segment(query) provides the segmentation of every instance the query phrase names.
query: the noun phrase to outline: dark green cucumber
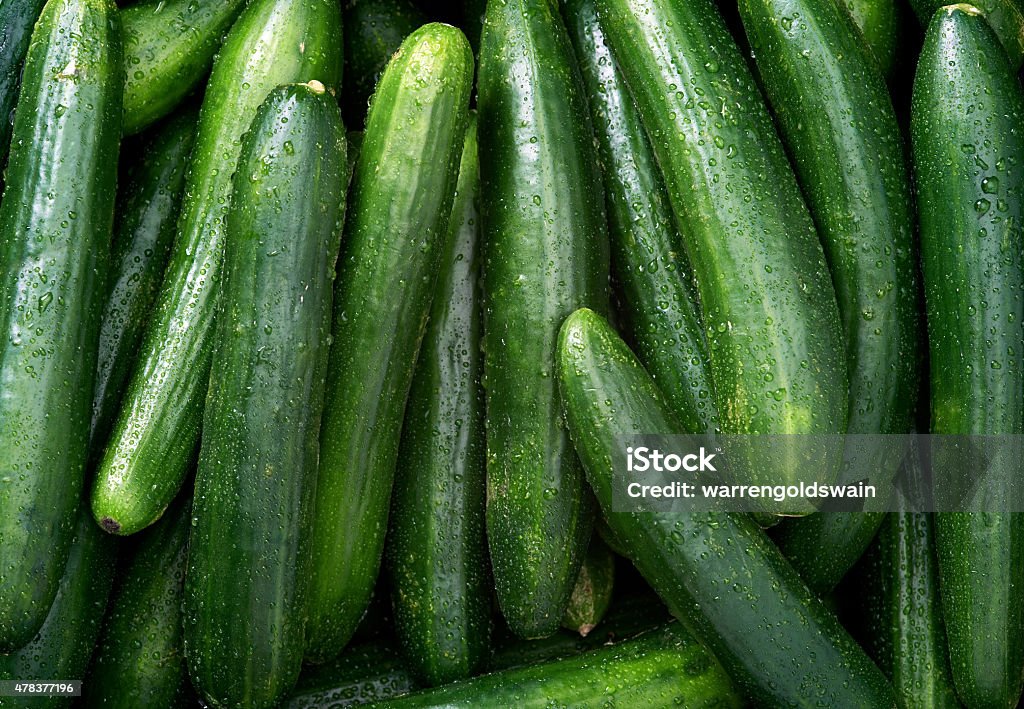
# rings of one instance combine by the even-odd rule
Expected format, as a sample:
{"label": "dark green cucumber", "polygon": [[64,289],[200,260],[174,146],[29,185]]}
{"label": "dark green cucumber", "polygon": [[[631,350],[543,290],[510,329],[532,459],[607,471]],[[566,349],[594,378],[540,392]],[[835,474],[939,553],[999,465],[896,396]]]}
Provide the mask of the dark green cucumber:
{"label": "dark green cucumber", "polygon": [[342,101],[347,125],[353,128],[362,128],[370,99],[386,65],[408,35],[427,21],[426,16],[409,0],[351,0],[344,10],[344,23],[347,30],[344,35],[345,85]]}
{"label": "dark green cucumber", "polygon": [[862,38],[871,51],[884,77],[892,73],[897,57],[900,42],[902,7],[896,0],[841,0],[841,6],[845,8],[852,17],[860,32]]}
{"label": "dark green cucumber", "polygon": [[303,672],[295,688],[277,709],[319,709],[326,707],[337,709],[362,705],[407,694],[419,688],[399,649],[392,644],[381,640],[375,640],[347,648],[341,655],[327,664],[307,667]]}
{"label": "dark green cucumber", "polygon": [[[711,0],[597,0],[602,26],[617,63],[631,91],[665,177],[669,200],[696,276],[709,345],[710,365],[721,431],[728,434],[835,434],[845,432],[848,406],[847,374],[836,296],[814,225],[760,94],[749,71]],[[732,456],[734,475],[748,482],[789,483],[802,467],[789,458],[799,454],[799,443],[770,459],[752,442],[751,449]],[[838,460],[825,462],[816,473],[821,482],[838,474]],[[780,511],[805,514],[814,508],[797,502]]]}
{"label": "dark green cucumber", "polygon": [[479,175],[475,119],[467,129],[448,237],[430,316],[409,394],[399,452],[387,552],[397,635],[411,670],[427,685],[443,684],[475,674],[489,654],[491,592],[485,534],[485,452],[483,394],[480,382],[483,358],[479,348],[482,312],[479,294],[479,219],[476,205]]}
{"label": "dark green cucumber", "polygon": [[129,135],[137,133],[169,113],[206,77],[225,36],[245,4],[245,0],[144,0],[120,11],[124,44],[124,134]]}
{"label": "dark green cucumber", "polygon": [[119,34],[113,0],[49,0],[36,24],[26,57],[0,214],[0,404],[0,653],[28,644],[45,621],[68,556],[82,489],[88,444],[91,400],[104,291],[101,276],[106,269],[112,230],[121,107]]}
{"label": "dark green cucumber", "polygon": [[[929,26],[914,82],[911,128],[918,192],[922,258],[930,348],[931,431],[936,434],[1024,434],[1024,269],[1021,225],[1024,221],[1024,183],[1018,156],[1024,154],[1024,96],[996,36],[973,6],[954,5],[937,12]],[[989,513],[948,512],[936,515],[935,532],[943,604],[953,675],[960,698],[970,707],[1013,707],[1021,693],[1024,664],[1024,596],[1024,514],[997,511]],[[981,492],[1001,505],[1019,471],[1019,460],[992,460]]]}
{"label": "dark green cucumber", "polygon": [[143,141],[129,142],[125,152],[131,161],[122,176],[117,209],[117,222],[110,261],[109,292],[102,314],[92,413],[91,436],[93,454],[105,442],[138,350],[148,318],[162,281],[176,231],[188,162],[195,139],[197,111],[189,109],[169,119]]}
{"label": "dark green cucumber", "polygon": [[188,679],[182,648],[181,602],[191,516],[191,500],[184,499],[177,501],[161,521],[139,536],[122,568],[109,608],[92,667],[83,687],[85,707],[105,707],[113,709],[136,709],[140,707],[182,707],[186,704]]}
{"label": "dark green cucumber", "polygon": [[698,433],[712,429],[716,418],[708,361],[708,351],[690,267],[673,222],[662,176],[630,94],[614,61],[597,18],[595,0],[561,0],[589,99],[600,160],[603,166],[613,270],[621,300],[622,319],[641,361],[670,399],[678,418],[687,431]]}
{"label": "dark green cucumber", "polygon": [[403,709],[418,707],[514,707],[529,709],[557,706],[595,707],[739,707],[743,704],[732,683],[712,655],[677,623],[672,622],[625,642],[552,662],[502,671],[376,703],[373,707]]}
{"label": "dark green cucumber", "polygon": [[[0,654],[0,681],[54,681],[83,679],[100,633],[110,590],[113,583],[117,541],[104,534],[94,523],[83,504],[75,526],[71,549],[56,596],[44,623],[32,642],[9,654]],[[69,697],[20,699],[0,698],[0,707],[65,707],[72,701]]]}
{"label": "dark green cucumber", "polygon": [[581,636],[586,636],[601,622],[609,608],[614,587],[615,555],[596,534],[591,541],[581,567],[567,607],[561,622],[563,628],[576,632]]}
{"label": "dark green cucumber", "polygon": [[348,641],[368,603],[380,566],[403,416],[420,345],[432,303],[435,282],[447,245],[448,228],[463,146],[473,74],[472,52],[462,32],[447,25],[427,24],[409,36],[384,71],[369,116],[349,195],[349,214],[339,268],[326,403],[321,436],[321,462],[317,492],[307,658],[321,662],[337,655]]}
{"label": "dark green cucumber", "polygon": [[341,74],[341,13],[336,0],[253,0],[233,26],[216,61],[205,94],[195,146],[186,180],[185,197],[168,268],[114,427],[94,483],[91,502],[95,519],[110,532],[129,535],[155,522],[175,496],[187,472],[197,444],[209,374],[213,329],[224,247],[224,223],[242,137],[260,105],[273,88],[281,84],[318,80],[330,89],[338,86]]}
{"label": "dark green cucumber", "polygon": [[560,333],[558,372],[569,430],[605,516],[629,557],[676,617],[688,624],[755,704],[762,706],[809,706],[893,707],[893,692],[883,675],[810,590],[749,516],[712,511],[696,513],[616,512],[612,506],[612,458],[624,436],[680,431],[663,394],[619,337],[601,317],[584,308],[567,319]]}
{"label": "dark green cucumber", "polygon": [[[1,0],[0,5],[0,174],[6,164],[14,111],[17,100],[23,61],[28,48],[33,28],[46,0]],[[0,175],[0,187],[3,179]]]}
{"label": "dark green cucumber", "polygon": [[339,251],[347,180],[345,131],[336,101],[319,82],[276,88],[260,108],[242,144],[226,226],[226,249],[214,347],[215,362],[205,410],[183,600],[185,654],[193,684],[206,701],[215,706],[270,707],[290,690],[297,680],[305,646],[306,589],[310,570],[310,545],[331,320],[334,270]]}
{"label": "dark green cucumber", "polygon": [[560,419],[558,393],[554,375],[555,340],[560,323],[572,310],[585,305],[604,311],[608,308],[608,248],[601,182],[594,154],[586,98],[567,34],[555,4],[546,0],[489,2],[481,41],[478,97],[481,155],[481,202],[484,232],[485,388],[487,395],[487,531],[499,605],[510,627],[525,638],[543,637],[558,629],[591,533],[592,502],[584,491],[583,474]]}
{"label": "dark green cucumber", "polygon": [[[982,13],[997,36],[1006,52],[1014,71],[1018,70],[1024,62],[1024,7],[1019,0],[978,0],[974,5]],[[927,28],[938,10],[949,3],[945,0],[910,0],[909,3],[922,26]]]}

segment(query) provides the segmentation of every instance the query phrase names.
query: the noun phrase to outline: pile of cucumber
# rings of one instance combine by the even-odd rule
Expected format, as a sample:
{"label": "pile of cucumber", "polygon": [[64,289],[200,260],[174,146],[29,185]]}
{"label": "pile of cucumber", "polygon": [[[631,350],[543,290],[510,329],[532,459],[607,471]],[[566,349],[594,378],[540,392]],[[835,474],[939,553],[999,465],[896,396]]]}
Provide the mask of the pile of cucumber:
{"label": "pile of cucumber", "polygon": [[[814,512],[782,517],[765,513],[622,511],[613,507],[613,468],[623,436],[642,434],[1024,434],[1024,88],[1024,3],[1005,0],[943,6],[938,0],[465,0],[0,0],[0,684],[0,707],[548,707],[797,707],[1013,709],[1024,689],[1024,512]],[[793,466],[738,455],[733,472],[751,483],[795,482]],[[873,460],[882,475],[922,480],[928,456]],[[1002,461],[988,497],[1007,495],[1019,461]],[[80,698],[47,686],[80,679]]]}

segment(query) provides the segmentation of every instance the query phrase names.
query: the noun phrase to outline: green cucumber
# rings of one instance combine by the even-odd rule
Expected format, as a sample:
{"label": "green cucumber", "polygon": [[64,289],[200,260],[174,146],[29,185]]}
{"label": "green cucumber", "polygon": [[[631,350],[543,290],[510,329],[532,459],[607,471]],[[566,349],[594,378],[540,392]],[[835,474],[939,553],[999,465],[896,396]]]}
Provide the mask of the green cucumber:
{"label": "green cucumber", "polygon": [[405,413],[392,506],[387,555],[397,635],[411,669],[427,685],[443,684],[475,674],[489,653],[491,593],[485,534],[485,454],[483,394],[480,384],[482,357],[479,347],[482,314],[479,293],[479,220],[476,206],[479,175],[475,119],[466,133],[448,238],[426,334],[422,343]]}
{"label": "green cucumber", "polygon": [[691,432],[704,432],[712,428],[716,417],[708,362],[708,351],[690,267],[673,222],[663,179],[630,94],[613,59],[598,19],[594,0],[561,0],[589,99],[599,157],[603,168],[612,255],[612,268],[622,302],[619,311],[641,361],[670,399],[678,419]]}
{"label": "green cucumber", "polygon": [[429,24],[410,34],[384,71],[370,112],[349,195],[349,213],[338,276],[326,403],[321,434],[321,462],[317,490],[307,658],[322,662],[338,654],[350,638],[369,600],[380,567],[404,410],[434,292],[434,285],[447,245],[447,233],[463,145],[473,73],[472,52],[462,32],[447,25]]}
{"label": "green cucumber", "polygon": [[565,613],[561,621],[562,627],[585,637],[601,622],[609,608],[614,586],[615,555],[602,541],[598,535],[592,538],[582,564]]}
{"label": "green cucumber", "polygon": [[731,682],[713,656],[677,623],[672,622],[625,642],[552,662],[507,670],[375,703],[374,707],[400,709],[420,707],[470,708],[484,706],[502,706],[535,709],[556,706],[596,707],[601,706],[648,707],[739,707],[743,705]]}
{"label": "green cucumber", "polygon": [[406,665],[401,652],[392,644],[379,639],[347,648],[341,655],[327,664],[307,667],[303,672],[295,688],[277,709],[321,709],[325,707],[336,709],[362,705],[407,694],[418,688],[412,673]]}
{"label": "green cucumber", "polygon": [[242,136],[269,92],[280,84],[318,80],[330,89],[337,86],[341,77],[340,10],[335,0],[253,0],[234,24],[217,59],[207,87],[171,259],[114,427],[95,478],[91,501],[94,516],[105,529],[116,534],[132,534],[157,520],[181,487],[199,439],[203,404],[209,377],[213,330],[224,247],[224,222]]}
{"label": "green cucumber", "polygon": [[245,0],[144,0],[120,11],[124,46],[124,134],[129,135],[137,133],[169,113],[206,78],[223,39],[245,4]]}
{"label": "green cucumber", "polygon": [[754,703],[760,706],[818,706],[893,707],[893,691],[879,670],[800,579],[796,572],[749,516],[712,511],[696,513],[616,512],[612,506],[612,457],[622,444],[622,436],[675,433],[680,430],[662,393],[625,344],[601,317],[585,308],[568,317],[560,332],[558,372],[568,428],[605,516],[631,560],[677,618],[692,629]]}
{"label": "green cucumber", "polygon": [[[847,374],[836,296],[815,228],[766,108],[747,66],[711,0],[596,0],[602,25],[615,59],[631,91],[665,177],[669,200],[696,276],[708,342],[720,429],[727,434],[836,434],[845,432],[848,406]],[[801,448],[795,437],[793,446],[769,458],[754,442],[733,456],[733,475],[746,482],[778,484],[794,482]],[[838,455],[815,472],[822,483],[838,474]],[[804,514],[814,510],[809,503],[791,504],[781,512]]]}
{"label": "green cucumber", "polygon": [[[982,13],[1004,48],[1014,71],[1018,70],[1024,62],[1024,7],[1019,0],[979,0],[973,4]],[[940,8],[949,4],[946,0],[908,0],[922,27],[927,28]]]}
{"label": "green cucumber", "polygon": [[131,156],[129,166],[122,176],[117,209],[117,222],[110,260],[109,293],[102,313],[92,412],[91,435],[93,453],[105,442],[144,332],[145,326],[162,281],[175,234],[188,162],[195,139],[197,111],[188,109],[169,119],[144,140],[129,143],[125,153]]}
{"label": "green cucumber", "polygon": [[298,676],[305,646],[306,591],[310,568],[310,545],[331,319],[333,274],[339,251],[347,180],[346,141],[339,107],[321,83],[317,82],[276,88],[260,108],[243,142],[226,225],[226,248],[214,346],[215,372],[211,375],[196,482],[183,605],[185,654],[193,684],[208,703],[217,706],[270,707],[293,687]]}
{"label": "green cucumber", "polygon": [[536,639],[558,629],[591,533],[592,502],[584,490],[583,474],[560,419],[557,385],[553,374],[557,329],[566,315],[584,304],[604,312],[608,307],[608,245],[600,177],[594,154],[586,98],[565,28],[554,3],[544,0],[489,2],[481,41],[478,97],[481,156],[481,204],[484,230],[485,386],[487,398],[487,532],[499,605],[509,625],[521,636]]}
{"label": "green cucumber", "polygon": [[[13,115],[17,99],[23,62],[28,49],[33,27],[43,8],[45,0],[2,0],[0,4],[0,174],[6,162],[11,133]],[[0,187],[2,187],[2,177],[0,177]]]}
{"label": "green cucumber", "polygon": [[0,653],[28,644],[45,621],[70,550],[87,458],[91,401],[104,290],[101,275],[105,272],[112,230],[121,107],[119,34],[112,0],[48,0],[35,27],[25,63],[0,214],[0,375],[3,384],[0,396]]}
{"label": "green cucumber", "polygon": [[181,602],[191,516],[191,500],[184,499],[175,503],[168,514],[158,523],[138,537],[120,573],[91,669],[83,687],[84,706],[131,709],[142,707],[184,707],[188,696],[188,677],[182,650]]}
{"label": "green cucumber", "polygon": [[[1024,205],[1017,155],[1024,155],[1024,95],[995,35],[974,6],[954,5],[937,12],[929,26],[915,78],[912,103],[911,130],[918,192],[922,258],[930,349],[931,432],[935,434],[1024,434],[1024,331],[1024,266],[1022,262]],[[1021,693],[1024,668],[1024,596],[1024,514],[992,512],[945,512],[935,516],[935,532],[942,597],[953,675],[960,698],[969,706],[1015,706]],[[982,493],[1001,504],[1018,473],[1019,460],[992,460]]]}
{"label": "green cucumber", "polygon": [[408,0],[351,0],[344,10],[344,23],[347,30],[344,35],[345,85],[342,102],[347,125],[352,128],[363,128],[367,107],[381,74],[388,62],[407,36],[427,21],[426,16]]}
{"label": "green cucumber", "polygon": [[884,77],[888,76],[893,72],[899,48],[901,29],[901,5],[895,0],[841,0],[841,6],[845,8],[852,17],[860,32],[862,38],[871,51]]}
{"label": "green cucumber", "polygon": [[[74,530],[71,549],[56,596],[43,625],[29,644],[9,654],[0,654],[0,681],[45,681],[80,680],[84,677],[99,636],[115,571],[117,541],[104,534],[94,523],[83,504]],[[9,698],[0,698],[1,707],[64,707],[71,703],[70,697],[30,698]]]}

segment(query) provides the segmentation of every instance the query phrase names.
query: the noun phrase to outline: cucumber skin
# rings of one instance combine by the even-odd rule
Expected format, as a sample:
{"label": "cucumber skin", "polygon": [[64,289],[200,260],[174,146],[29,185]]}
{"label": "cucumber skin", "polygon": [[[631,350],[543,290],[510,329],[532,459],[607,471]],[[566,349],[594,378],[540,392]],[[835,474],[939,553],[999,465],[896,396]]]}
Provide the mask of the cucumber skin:
{"label": "cucumber skin", "polygon": [[[1024,312],[1024,268],[1019,227],[1024,219],[1024,197],[1017,163],[1004,157],[1024,154],[1020,125],[1024,117],[1024,97],[997,39],[983,18],[955,5],[936,14],[929,27],[914,83],[911,126],[918,191],[922,262],[928,318],[931,370],[931,431],[936,434],[1019,434],[1024,432],[1024,362],[1021,347]],[[975,513],[936,514],[935,533],[943,604],[953,675],[960,699],[970,707],[1013,706],[1020,697],[1024,667],[1024,598],[1024,514]],[[992,480],[993,495],[999,495],[996,478]]]}
{"label": "cucumber skin", "polygon": [[[99,636],[115,571],[118,541],[107,536],[93,523],[87,509],[83,506],[76,521],[71,549],[59,588],[46,620],[33,640],[23,647],[9,654],[0,654],[0,680],[40,681],[53,682],[56,678],[77,679],[84,677]],[[70,698],[53,697],[25,699],[0,698],[0,707],[65,707],[71,703]]]}
{"label": "cucumber skin", "polygon": [[[722,513],[676,514],[614,512],[612,508],[612,454],[623,435],[675,432],[679,429],[662,394],[628,348],[601,317],[585,308],[568,317],[560,333],[558,370],[568,426],[606,519],[639,571],[667,604],[671,612],[700,638],[751,701],[760,706],[833,706],[894,707],[893,691],[883,675],[812,593],[749,516]],[[807,658],[799,666],[793,658]]]}
{"label": "cucumber skin", "polygon": [[386,556],[390,575],[397,636],[411,670],[428,686],[443,684],[475,674],[489,656],[491,590],[485,533],[485,454],[483,393],[480,383],[483,356],[479,349],[482,320],[479,283],[479,219],[476,205],[479,177],[475,117],[467,129],[446,247],[427,327],[407,403],[391,509],[391,519]]}
{"label": "cucumber skin", "polygon": [[188,694],[188,675],[182,651],[181,603],[191,516],[191,500],[176,501],[169,512],[154,526],[138,536],[119,575],[119,580],[111,598],[93,663],[83,687],[83,706],[113,709],[135,709],[139,707],[185,707]]}
{"label": "cucumber skin", "polygon": [[[0,216],[0,349],[0,545],[0,652],[9,652],[30,642],[46,618],[68,557],[83,481],[88,446],[89,418],[105,269],[112,230],[120,115],[120,48],[114,6],[110,0],[50,0],[40,16],[27,53]],[[75,67],[74,78],[61,73],[69,64]]]}
{"label": "cucumber skin", "polygon": [[591,533],[593,503],[584,489],[583,474],[561,420],[557,386],[553,375],[557,328],[572,310],[587,305],[603,312],[608,308],[608,248],[601,182],[594,155],[586,98],[565,29],[553,3],[543,0],[489,2],[481,42],[478,88],[484,254],[484,339],[487,422],[487,533],[499,605],[510,627],[524,638],[551,635],[559,626]]}
{"label": "cucumber skin", "polygon": [[[46,0],[26,0],[14,1],[8,0],[0,5],[0,173],[6,164],[11,132],[11,118],[17,101],[21,70],[31,37],[31,33]],[[0,175],[0,188],[4,180]]]}
{"label": "cucumber skin", "polygon": [[[848,406],[847,376],[836,296],[817,234],[770,118],[743,58],[710,0],[596,0],[601,22],[617,64],[631,91],[665,177],[670,202],[696,276],[708,341],[720,428],[726,434],[844,433]],[[737,457],[736,475],[754,482],[784,483],[790,480],[790,461],[764,463],[755,450]],[[838,473],[838,459],[834,470],[822,470],[822,480]],[[782,511],[807,514],[810,505]]]}
{"label": "cucumber skin", "polygon": [[338,255],[344,212],[347,171],[345,131],[335,99],[322,88],[302,84],[276,88],[260,108],[243,142],[228,214],[226,248],[214,348],[217,371],[212,374],[205,411],[183,601],[185,655],[193,685],[212,706],[271,707],[297,682],[305,644],[306,586],[310,571],[310,543],[331,322],[333,277]]}
{"label": "cucumber skin", "polygon": [[694,707],[739,707],[743,705],[731,682],[715,659],[675,621],[625,642],[556,661],[499,672],[379,702],[374,707],[400,709],[423,707],[469,708],[484,706],[511,706],[533,709],[555,706]]}
{"label": "cucumber skin", "polygon": [[[380,567],[404,410],[444,250],[467,121],[473,70],[471,49],[461,32],[447,25],[429,23],[408,37],[385,71],[368,118],[349,196],[349,214],[339,266],[326,402],[321,433],[321,459],[313,534],[313,563],[306,658],[319,663],[336,656],[351,637],[371,595]],[[405,285],[398,293],[393,285]]]}
{"label": "cucumber skin", "polygon": [[565,613],[561,622],[563,628],[575,632],[584,637],[600,624],[609,608],[614,588],[615,556],[596,533],[592,538],[582,564]]}
{"label": "cucumber skin", "polygon": [[243,8],[247,0],[144,0],[120,11],[124,49],[124,71],[125,75],[123,131],[125,135],[134,135],[168,114],[206,77],[224,37]]}
{"label": "cucumber skin", "polygon": [[90,449],[96,454],[96,448],[105,442],[145,329],[148,317],[158,293],[174,239],[189,158],[194,144],[198,112],[189,108],[170,118],[143,141],[128,145],[132,161],[120,180],[123,184],[116,209],[117,221],[110,259],[109,289],[101,317],[98,355],[93,400]]}
{"label": "cucumber skin", "polygon": [[860,32],[862,38],[869,48],[884,76],[890,76],[896,63],[901,33],[902,6],[895,0],[839,0],[853,19]]}
{"label": "cucumber skin", "polygon": [[294,691],[281,704],[277,709],[321,709],[326,706],[335,709],[365,705],[381,700],[403,695],[417,689],[417,684],[398,648],[386,641],[372,640],[346,649],[339,657],[327,664],[305,668]]}
{"label": "cucumber skin", "polygon": [[622,301],[619,311],[641,361],[669,399],[684,429],[695,433],[711,430],[717,417],[708,362],[708,350],[691,270],[681,240],[674,226],[663,179],[633,101],[614,61],[598,19],[594,0],[562,0],[562,5],[589,101],[599,159],[603,169],[613,272]]}
{"label": "cucumber skin", "polygon": [[186,181],[185,195],[170,262],[111,436],[94,481],[91,502],[95,519],[109,531],[127,536],[156,521],[181,487],[198,443],[211,359],[213,328],[224,248],[224,222],[230,197],[232,168],[237,161],[242,137],[266,96],[278,85],[317,79],[331,90],[339,85],[341,74],[341,10],[333,0],[254,0],[236,21],[219,54],[207,86],[195,145]]}
{"label": "cucumber skin", "polygon": [[[1024,62],[1024,8],[1018,0],[977,0],[973,5],[981,11],[997,36],[1006,52],[1014,71],[1018,70]],[[910,5],[917,17],[922,27],[927,28],[939,9],[949,4],[948,0],[909,0]]]}

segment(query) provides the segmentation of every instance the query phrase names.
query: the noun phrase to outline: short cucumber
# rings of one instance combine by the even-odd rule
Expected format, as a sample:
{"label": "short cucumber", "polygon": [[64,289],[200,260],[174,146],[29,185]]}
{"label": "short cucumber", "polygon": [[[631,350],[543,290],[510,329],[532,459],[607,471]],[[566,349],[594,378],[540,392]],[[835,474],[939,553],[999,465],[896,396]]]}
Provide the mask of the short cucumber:
{"label": "short cucumber", "polygon": [[567,33],[554,2],[547,0],[513,0],[488,3],[481,42],[478,98],[481,156],[481,202],[484,232],[485,388],[487,395],[487,532],[499,606],[511,628],[525,638],[548,636],[558,628],[591,533],[592,501],[584,492],[583,473],[562,424],[554,366],[556,335],[563,318],[584,304],[604,312],[608,307],[608,243],[600,177],[594,153],[586,98]]}
{"label": "short cucumber", "polygon": [[[997,36],[1006,52],[1014,71],[1018,70],[1024,62],[1024,7],[1019,0],[978,0],[974,5],[982,13]],[[939,9],[950,4],[945,0],[909,0],[910,5],[922,26],[927,28]]]}
{"label": "short cucumber", "polygon": [[[917,180],[922,259],[930,352],[931,431],[935,434],[1024,434],[1024,266],[1022,262],[1024,207],[1021,166],[1015,156],[1024,154],[1024,94],[995,34],[973,6],[953,5],[938,11],[929,26],[914,82],[911,121],[915,173]],[[941,592],[953,674],[959,696],[967,706],[1013,707],[1021,694],[1024,665],[1024,596],[1024,514],[948,512],[935,515],[935,533]],[[1019,460],[996,460],[990,462],[983,490],[987,498],[1001,505],[1011,480],[1019,475]]]}
{"label": "short cucumber", "polygon": [[337,658],[323,665],[305,667],[295,688],[277,709],[320,709],[324,707],[335,709],[358,706],[407,694],[418,688],[415,680],[398,648],[391,643],[381,640],[374,640],[346,648]]}
{"label": "short cucumber", "polygon": [[582,564],[565,613],[561,621],[562,627],[585,637],[602,621],[610,605],[614,586],[615,555],[596,534],[592,538]]}
{"label": "short cucumber", "polygon": [[315,80],[334,90],[341,78],[341,13],[336,0],[253,0],[234,24],[218,56],[205,93],[194,151],[186,180],[185,195],[171,258],[111,435],[93,485],[91,503],[95,519],[111,533],[131,534],[156,521],[179,490],[197,446],[210,365],[213,327],[224,247],[224,222],[242,136],[269,92],[279,84]]}
{"label": "short cucumber", "polygon": [[397,634],[408,663],[416,676],[429,686],[442,684],[475,674],[489,654],[491,591],[485,534],[485,454],[483,394],[480,384],[483,357],[479,349],[482,311],[479,293],[479,220],[476,206],[479,174],[475,118],[467,130],[448,235],[429,322],[420,351],[406,409],[393,496],[387,554]]}
{"label": "short cucumber", "polygon": [[226,224],[226,248],[214,346],[215,371],[211,374],[196,481],[183,605],[185,654],[193,684],[208,703],[217,706],[272,707],[297,681],[305,645],[306,591],[310,568],[310,545],[331,320],[333,275],[340,245],[347,179],[345,131],[336,101],[319,81],[274,89],[259,110],[243,141]]}
{"label": "short cucumber", "polygon": [[137,133],[169,113],[206,78],[223,39],[245,4],[245,0],[145,0],[133,4],[120,12],[124,42],[124,134],[129,135]]}
{"label": "short cucumber", "polygon": [[8,652],[30,642],[46,618],[68,556],[82,489],[87,455],[91,401],[104,290],[101,276],[106,270],[112,228],[120,131],[121,89],[119,34],[113,0],[49,0],[36,24],[25,62],[0,215],[0,386],[0,652]]}
{"label": "short cucumber", "polygon": [[675,615],[697,634],[754,704],[761,706],[814,706],[893,707],[892,688],[878,669],[800,579],[795,571],[749,516],[712,511],[697,513],[616,512],[612,506],[612,457],[621,444],[622,436],[679,432],[663,394],[623,342],[601,317],[584,308],[569,316],[560,332],[558,370],[568,427],[604,514],[634,564]]}
{"label": "short cucumber", "polygon": [[896,63],[900,40],[902,12],[902,4],[895,0],[841,0],[841,4],[850,14],[878,64],[883,76],[890,76]]}
{"label": "short cucumber", "polygon": [[[7,153],[10,141],[13,115],[17,99],[23,62],[28,49],[33,27],[43,7],[45,0],[6,0],[0,3],[0,174],[7,161]],[[2,177],[0,177],[0,187],[2,187]]]}
{"label": "short cucumber", "polygon": [[191,516],[191,500],[181,499],[175,503],[162,520],[138,537],[127,556],[111,599],[93,664],[83,687],[83,706],[116,709],[133,709],[141,707],[182,707],[186,705],[188,678],[182,648],[181,602]]}
{"label": "short cucumber", "polygon": [[333,336],[321,440],[321,462],[317,490],[307,658],[322,662],[338,654],[349,640],[369,600],[380,567],[404,410],[443,255],[463,145],[473,73],[473,59],[467,40],[458,29],[436,23],[423,26],[408,37],[385,70],[371,108],[349,195],[349,208],[335,297]]}

